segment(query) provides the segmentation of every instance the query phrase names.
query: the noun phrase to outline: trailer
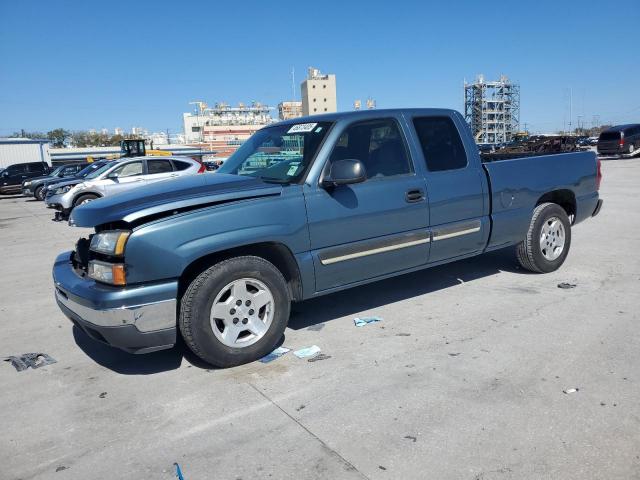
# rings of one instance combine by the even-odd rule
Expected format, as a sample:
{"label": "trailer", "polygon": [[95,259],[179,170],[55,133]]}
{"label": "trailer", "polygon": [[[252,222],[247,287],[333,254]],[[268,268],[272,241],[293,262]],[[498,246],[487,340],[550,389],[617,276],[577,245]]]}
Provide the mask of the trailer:
{"label": "trailer", "polygon": [[11,138],[0,138],[0,169],[4,169],[10,165],[23,163],[44,162],[49,168],[51,165],[51,160],[49,150],[49,140],[45,139]]}

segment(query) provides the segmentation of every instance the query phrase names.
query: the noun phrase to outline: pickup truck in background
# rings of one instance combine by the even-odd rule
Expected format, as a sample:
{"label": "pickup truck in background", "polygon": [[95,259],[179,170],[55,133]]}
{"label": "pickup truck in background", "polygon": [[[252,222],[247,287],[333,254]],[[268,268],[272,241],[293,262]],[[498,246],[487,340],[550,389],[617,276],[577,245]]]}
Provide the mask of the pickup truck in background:
{"label": "pickup truck in background", "polygon": [[56,300],[64,313],[92,338],[136,354],[174,346],[179,331],[190,349],[205,361],[221,368],[253,361],[270,352],[279,342],[288,323],[291,303],[362,284],[512,246],[522,267],[541,274],[559,269],[570,250],[572,226],[599,213],[600,166],[593,151],[510,159],[483,163],[464,119],[456,111],[440,109],[403,109],[337,113],[285,121],[259,130],[213,174],[180,178],[98,200],[74,209],[69,224],[95,228],[95,233],[78,241],[75,251],[59,254],[53,269]]}

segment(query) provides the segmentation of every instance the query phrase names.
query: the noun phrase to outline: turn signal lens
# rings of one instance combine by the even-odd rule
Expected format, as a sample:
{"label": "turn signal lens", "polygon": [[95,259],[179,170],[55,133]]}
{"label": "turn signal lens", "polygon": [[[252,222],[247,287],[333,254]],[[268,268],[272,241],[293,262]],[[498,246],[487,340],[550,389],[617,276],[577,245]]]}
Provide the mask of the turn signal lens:
{"label": "turn signal lens", "polygon": [[88,276],[97,281],[113,285],[122,286],[126,285],[126,278],[124,264],[114,264],[93,260],[88,263]]}

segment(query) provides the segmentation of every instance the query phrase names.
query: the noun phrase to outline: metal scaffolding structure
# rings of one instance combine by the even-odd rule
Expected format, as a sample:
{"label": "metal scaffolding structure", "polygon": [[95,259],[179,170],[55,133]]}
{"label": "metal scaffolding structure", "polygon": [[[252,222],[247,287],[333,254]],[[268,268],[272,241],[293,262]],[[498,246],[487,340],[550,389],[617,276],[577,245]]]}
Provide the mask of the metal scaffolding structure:
{"label": "metal scaffolding structure", "polygon": [[504,75],[497,81],[486,82],[483,75],[479,75],[474,83],[464,83],[464,116],[471,128],[476,143],[483,144],[497,144],[509,142],[513,139],[519,128],[520,100],[520,86],[513,83]]}

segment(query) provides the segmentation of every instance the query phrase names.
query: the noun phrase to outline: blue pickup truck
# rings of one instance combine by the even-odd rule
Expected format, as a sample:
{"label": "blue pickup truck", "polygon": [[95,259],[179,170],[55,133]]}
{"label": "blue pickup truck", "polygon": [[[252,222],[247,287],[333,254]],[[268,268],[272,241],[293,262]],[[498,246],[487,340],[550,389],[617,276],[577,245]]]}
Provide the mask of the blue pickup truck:
{"label": "blue pickup truck", "polygon": [[524,268],[541,274],[561,267],[570,249],[572,226],[600,212],[600,166],[593,152],[561,154],[483,162],[466,123],[458,112],[442,109],[403,109],[338,113],[284,121],[259,130],[236,151],[215,174],[187,177],[160,183],[89,203],[73,211],[69,224],[95,228],[95,233],[78,241],[75,250],[58,255],[53,268],[56,300],[64,313],[90,337],[135,354],[173,347],[179,331],[189,348],[208,363],[225,368],[258,359],[275,348],[287,325],[292,303],[362,284],[515,245],[516,258]]}

